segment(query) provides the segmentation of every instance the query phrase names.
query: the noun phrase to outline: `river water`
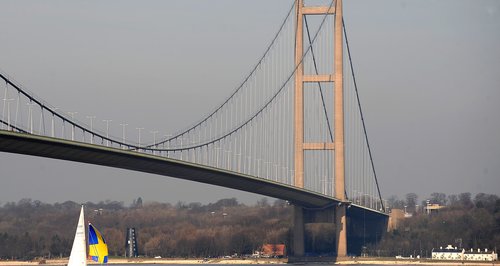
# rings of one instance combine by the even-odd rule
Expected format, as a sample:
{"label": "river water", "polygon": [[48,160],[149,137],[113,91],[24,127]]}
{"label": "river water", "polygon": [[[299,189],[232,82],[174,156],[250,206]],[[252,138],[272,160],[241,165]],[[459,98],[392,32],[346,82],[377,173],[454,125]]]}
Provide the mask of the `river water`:
{"label": "river water", "polygon": [[[166,266],[192,266],[196,265],[209,266],[219,265],[224,266],[257,266],[255,265],[262,266],[268,266],[287,265],[285,264],[111,264],[114,266],[129,266],[133,265],[148,266],[159,266],[157,265]],[[342,264],[320,263],[298,263],[296,264],[289,264],[289,265],[312,266],[338,265],[341,266],[353,265],[360,266],[377,266],[388,265],[386,264]],[[417,263],[415,264],[390,264],[395,266],[400,265],[410,266],[413,265],[424,265],[426,264]]]}

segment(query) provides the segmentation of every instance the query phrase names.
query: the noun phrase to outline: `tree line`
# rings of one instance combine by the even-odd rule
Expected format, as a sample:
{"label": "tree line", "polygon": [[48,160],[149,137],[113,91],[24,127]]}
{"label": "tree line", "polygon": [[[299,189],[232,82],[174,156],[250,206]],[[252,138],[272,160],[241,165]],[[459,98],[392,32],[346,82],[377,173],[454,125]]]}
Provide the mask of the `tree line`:
{"label": "tree line", "polygon": [[[126,228],[133,227],[137,228],[139,254],[145,256],[180,257],[210,257],[236,254],[251,254],[265,243],[288,243],[290,238],[291,208],[285,201],[277,200],[270,204],[265,197],[252,206],[241,204],[234,198],[221,200],[208,204],[179,202],[175,204],[152,202],[144,203],[140,197],[127,207],[122,202],[110,201],[96,203],[88,202],[84,205],[86,220],[91,222],[101,231],[107,242],[110,256],[124,256]],[[16,203],[7,203],[0,207],[0,259],[31,259],[35,257],[69,257],[81,205],[71,201],[61,203],[49,204],[29,199],[23,199]]]}
{"label": "tree line", "polygon": [[[85,202],[85,212],[86,220],[92,222],[101,232],[107,240],[110,256],[124,256],[126,228],[133,227],[137,229],[138,248],[140,256],[185,257],[215,257],[236,254],[250,254],[260,249],[263,244],[285,244],[289,253],[291,247],[292,231],[292,207],[282,200],[271,202],[264,198],[250,206],[240,203],[234,198],[224,199],[208,204],[179,202],[175,204],[152,202],[145,202],[139,197],[129,206],[125,206],[123,202],[107,201],[97,203]],[[469,192],[456,195],[446,195],[442,193],[433,193],[430,198],[422,200],[419,205],[418,196],[414,193],[408,193],[403,201],[393,196],[388,203],[388,207],[396,209],[404,209],[413,216],[404,220],[396,230],[386,233],[380,242],[366,245],[366,251],[369,255],[378,256],[413,255],[430,256],[430,251],[434,248],[451,244],[469,249],[483,248],[494,249],[500,246],[500,200],[498,196],[480,193],[473,198]],[[35,200],[24,199],[17,202],[9,202],[0,207],[0,259],[31,259],[35,257],[69,257],[81,205],[72,201],[50,204]],[[308,250],[319,253],[329,250],[334,243],[334,231],[329,224],[307,224],[306,228],[305,245]],[[424,211],[423,206],[436,203],[447,207],[429,215]]]}
{"label": "tree line", "polygon": [[[480,193],[473,198],[470,193],[463,193],[456,195],[447,195],[437,192],[431,194],[431,197],[425,199],[418,203],[418,196],[414,193],[408,193],[403,201],[393,196],[389,201],[389,208],[405,210],[409,217],[404,219],[397,229],[387,233],[379,243],[367,246],[369,255],[378,256],[397,256],[395,255],[430,257],[433,248],[445,247],[449,244],[460,248],[471,249],[483,249],[494,250],[500,247],[500,198],[496,195]],[[425,207],[430,204],[438,204],[445,207],[428,213]]]}

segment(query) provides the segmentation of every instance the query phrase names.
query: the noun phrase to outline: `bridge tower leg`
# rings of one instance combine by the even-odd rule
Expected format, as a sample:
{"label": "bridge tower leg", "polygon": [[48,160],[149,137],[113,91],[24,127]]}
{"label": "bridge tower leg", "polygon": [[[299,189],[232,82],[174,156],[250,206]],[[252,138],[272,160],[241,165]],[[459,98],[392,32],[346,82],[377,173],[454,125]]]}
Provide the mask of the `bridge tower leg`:
{"label": "bridge tower leg", "polygon": [[[345,190],[344,147],[344,137],[343,86],[343,23],[342,0],[336,0],[335,29],[334,60],[335,67],[334,104],[335,111],[334,109],[335,159],[335,197],[342,201],[346,200]],[[337,249],[337,256],[347,257],[347,233],[346,204],[342,204],[337,207],[335,214]]]}
{"label": "bridge tower leg", "polygon": [[[345,189],[344,166],[344,124],[343,101],[343,43],[342,0],[335,0],[335,6],[331,8],[327,6],[319,7],[304,7],[304,0],[297,0],[296,5],[297,19],[296,26],[295,63],[297,67],[295,78],[294,121],[294,183],[296,187],[304,188],[304,150],[324,150],[328,152],[334,151],[334,176],[335,180],[334,185],[335,197],[342,202],[346,201]],[[304,101],[303,92],[304,82],[334,82],[334,139],[333,143],[306,143],[304,139]],[[334,33],[334,72],[330,75],[304,75],[303,59],[304,51],[303,45],[304,41],[304,31],[303,27],[305,15],[323,15],[327,14],[335,14]],[[337,256],[343,257],[347,255],[346,216],[346,204],[340,204],[336,209],[335,213],[336,235],[337,241],[336,250]],[[303,210],[299,207],[295,207],[294,212],[294,250],[296,256],[302,256],[304,253],[304,243],[295,243],[304,240],[304,219],[297,216],[303,216]]]}

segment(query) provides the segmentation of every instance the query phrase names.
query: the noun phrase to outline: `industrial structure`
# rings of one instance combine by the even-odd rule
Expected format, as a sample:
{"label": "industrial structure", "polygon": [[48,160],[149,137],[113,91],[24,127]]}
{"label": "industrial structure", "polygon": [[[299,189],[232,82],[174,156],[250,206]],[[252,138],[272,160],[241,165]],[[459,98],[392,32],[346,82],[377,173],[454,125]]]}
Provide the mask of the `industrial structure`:
{"label": "industrial structure", "polygon": [[138,251],[137,237],[136,230],[135,228],[127,228],[126,232],[125,251],[125,256],[129,258],[134,258],[139,256]]}

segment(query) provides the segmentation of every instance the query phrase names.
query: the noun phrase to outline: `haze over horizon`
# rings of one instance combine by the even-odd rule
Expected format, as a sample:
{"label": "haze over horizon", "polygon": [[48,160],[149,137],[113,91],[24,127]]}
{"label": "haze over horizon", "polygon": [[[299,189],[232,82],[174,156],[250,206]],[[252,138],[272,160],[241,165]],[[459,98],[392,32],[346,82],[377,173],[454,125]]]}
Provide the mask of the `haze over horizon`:
{"label": "haze over horizon", "polygon": [[[121,137],[121,123],[129,123],[127,136],[137,139],[135,127],[144,127],[144,138],[154,138],[150,131],[157,130],[163,135],[171,134],[192,124],[224,100],[248,73],[271,40],[292,4],[291,0],[267,1],[262,0],[246,1],[217,0],[211,1],[114,1],[99,2],[57,1],[3,1],[0,13],[0,69],[35,94],[62,110],[78,112],[77,119],[88,123],[86,116],[96,115],[96,127],[105,128],[104,119],[112,119],[111,133]],[[402,199],[406,193],[415,192],[421,201],[434,192],[457,194],[462,192],[498,194],[500,190],[500,77],[500,1],[463,0],[423,1],[393,0],[378,2],[364,0],[344,0],[344,15],[369,137],[383,198],[395,195]],[[254,194],[144,173],[0,152],[0,204],[30,198],[50,203],[72,200],[77,202],[113,200],[130,203],[139,196],[145,200],[175,203],[179,201],[206,203],[233,197],[244,203],[253,203],[263,197]]]}

